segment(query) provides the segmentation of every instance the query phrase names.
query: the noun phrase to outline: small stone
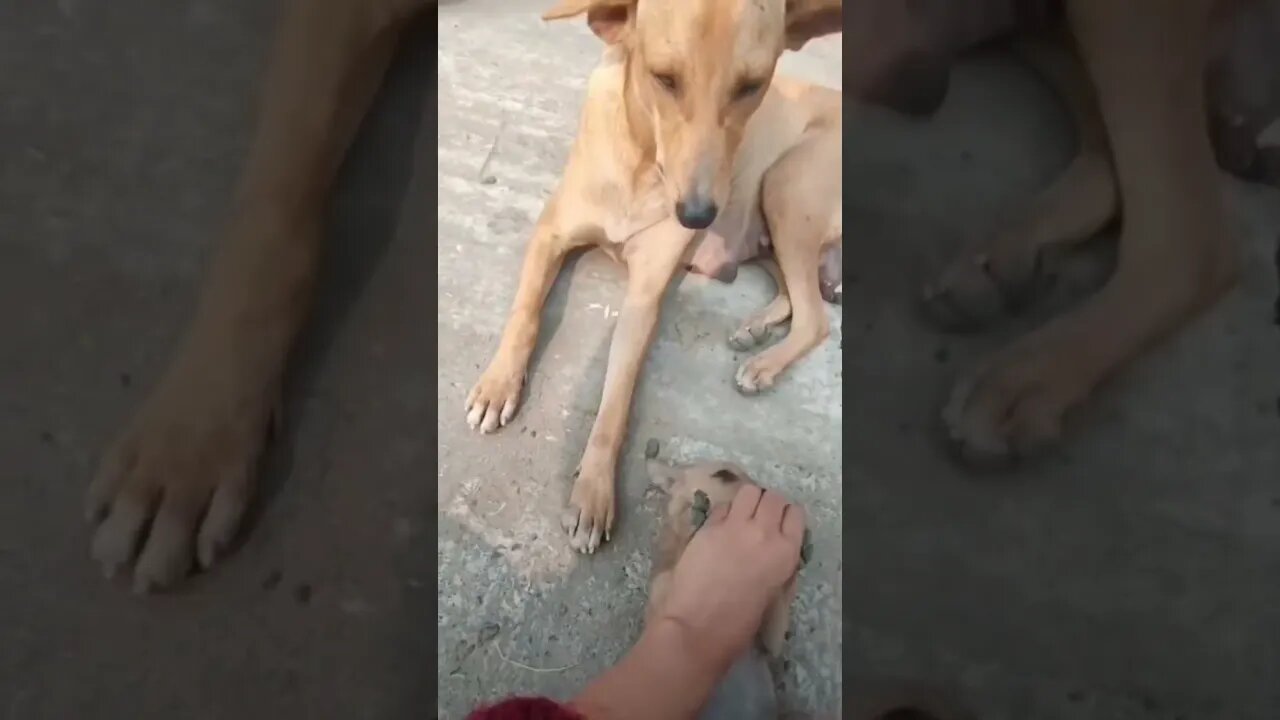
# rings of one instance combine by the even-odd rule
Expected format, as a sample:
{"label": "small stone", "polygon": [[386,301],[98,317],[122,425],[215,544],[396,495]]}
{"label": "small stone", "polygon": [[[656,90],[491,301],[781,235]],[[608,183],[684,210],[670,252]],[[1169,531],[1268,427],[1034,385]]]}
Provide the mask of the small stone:
{"label": "small stone", "polygon": [[531,437],[536,439],[537,437],[537,430],[533,430],[529,432]]}
{"label": "small stone", "polygon": [[40,433],[40,439],[42,443],[48,445],[53,444],[55,439],[53,433],[47,430],[45,430]]}
{"label": "small stone", "polygon": [[482,178],[481,183],[485,185],[491,185],[496,184],[497,180],[495,176],[491,175],[487,175]]}
{"label": "small stone", "polygon": [[132,382],[131,375],[127,372],[123,372],[119,374],[119,379],[121,386],[127,388],[131,386]]}
{"label": "small stone", "polygon": [[939,347],[934,353],[934,357],[935,361],[941,364],[948,362],[949,358],[949,350],[945,347]]}
{"label": "small stone", "polygon": [[660,449],[660,444],[656,438],[650,438],[647,442],[645,448],[645,455],[646,459],[653,459],[657,457]]}
{"label": "small stone", "polygon": [[293,595],[296,602],[300,605],[307,606],[312,598],[313,592],[312,588],[309,584],[303,583],[299,583],[294,589]]}
{"label": "small stone", "polygon": [[500,630],[500,626],[495,623],[487,623],[480,628],[479,634],[478,645],[483,645],[496,637]]}

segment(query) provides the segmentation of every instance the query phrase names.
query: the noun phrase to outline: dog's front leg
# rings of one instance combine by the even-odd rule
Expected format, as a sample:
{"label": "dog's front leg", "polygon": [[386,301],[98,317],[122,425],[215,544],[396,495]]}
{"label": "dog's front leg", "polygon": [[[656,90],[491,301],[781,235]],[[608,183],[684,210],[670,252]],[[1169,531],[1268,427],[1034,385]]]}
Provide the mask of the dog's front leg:
{"label": "dog's front leg", "polygon": [[558,231],[557,209],[562,191],[558,189],[545,208],[528,245],[512,309],[502,334],[497,352],[487,368],[468,395],[466,403],[467,422],[473,428],[489,433],[508,423],[518,409],[530,359],[538,338],[543,305],[568,253],[580,244],[573,234]]}
{"label": "dog's front leg", "polygon": [[1064,413],[1083,402],[1097,385],[1217,298],[1234,279],[1234,255],[1227,231],[1223,199],[1207,129],[1202,75],[1207,54],[1207,28],[1212,0],[1170,3],[1159,0],[1072,0],[1066,3],[1069,23],[1095,88],[1113,157],[1123,216],[1117,271],[1103,289],[1081,307],[1013,344],[959,383],[943,416],[965,460],[1001,463],[1058,438]]}
{"label": "dog's front leg", "polygon": [[628,242],[626,257],[629,275],[626,294],[610,346],[601,403],[587,443],[561,523],[570,537],[571,548],[591,554],[611,536],[616,507],[615,478],[618,453],[625,439],[633,393],[659,318],[662,298],[693,234],[672,220],[667,220]]}
{"label": "dog's front leg", "polygon": [[137,557],[133,584],[140,590],[169,585],[187,575],[194,557],[206,568],[228,547],[252,494],[255,469],[279,395],[287,354],[303,321],[314,280],[324,204],[329,187],[392,55],[398,31],[422,3],[415,0],[294,0],[284,12],[262,89],[262,110],[232,216],[212,264],[193,322],[166,373],[105,457],[87,495],[87,515],[97,526],[91,550],[109,577]]}

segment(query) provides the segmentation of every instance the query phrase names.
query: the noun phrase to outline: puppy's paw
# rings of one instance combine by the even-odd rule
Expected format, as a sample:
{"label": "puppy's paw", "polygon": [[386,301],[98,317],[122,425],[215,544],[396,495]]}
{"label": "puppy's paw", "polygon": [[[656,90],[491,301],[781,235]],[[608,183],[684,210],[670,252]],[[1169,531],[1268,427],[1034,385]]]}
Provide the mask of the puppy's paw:
{"label": "puppy's paw", "polygon": [[468,395],[466,405],[466,419],[472,429],[478,429],[484,433],[491,433],[510,422],[518,410],[525,378],[523,369],[512,369],[506,364],[495,360],[484,373]]}
{"label": "puppy's paw", "polygon": [[770,352],[766,351],[750,358],[739,367],[735,375],[735,386],[742,395],[755,395],[772,388],[782,368],[772,361]]}
{"label": "puppy's paw", "polygon": [[272,406],[263,398],[241,397],[239,401],[197,389],[201,385],[173,383],[159,387],[130,426],[105,455],[86,495],[86,517],[97,526],[92,541],[92,555],[109,579],[132,564],[134,590],[141,593],[172,586],[187,576],[195,559],[206,570],[225,552],[234,537],[251,497],[255,469],[267,435]]}
{"label": "puppy's paw", "polygon": [[1070,362],[1069,350],[1056,351],[1050,345],[1035,342],[1033,335],[995,356],[977,370],[957,382],[942,415],[952,449],[961,461],[976,469],[1006,469],[1023,459],[1031,459],[1060,441],[1065,413],[1086,398],[1093,383],[1087,370]]}
{"label": "puppy's paw", "polygon": [[602,544],[610,539],[615,516],[615,479],[612,469],[602,469],[588,470],[589,465],[585,464],[577,474],[567,507],[562,515],[561,523],[570,540],[570,546],[576,551],[592,555]]}

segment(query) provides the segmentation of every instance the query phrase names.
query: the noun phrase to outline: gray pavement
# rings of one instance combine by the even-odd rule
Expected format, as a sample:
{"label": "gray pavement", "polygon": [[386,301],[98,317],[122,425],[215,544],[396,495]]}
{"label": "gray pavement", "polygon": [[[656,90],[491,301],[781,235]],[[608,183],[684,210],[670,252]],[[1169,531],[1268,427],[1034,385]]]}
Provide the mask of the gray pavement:
{"label": "gray pavement", "polygon": [[[8,310],[0,318],[0,449],[8,463],[0,494],[0,716],[8,718],[412,718],[430,713],[431,528],[436,532],[438,715],[458,719],[473,702],[515,691],[568,695],[623,651],[638,631],[656,503],[644,496],[640,454],[651,436],[677,457],[728,456],[812,507],[817,558],[805,577],[784,680],[787,706],[823,713],[849,697],[905,680],[952,687],[990,720],[1149,718],[1269,720],[1280,715],[1280,410],[1280,330],[1271,323],[1280,193],[1223,179],[1241,234],[1244,281],[1220,306],[1102,391],[1061,453],[1040,467],[999,479],[957,471],[937,441],[936,408],[954,374],[1097,281],[1094,259],[1069,266],[1063,290],[1029,320],[974,339],[939,336],[915,317],[913,293],[959,241],[1041,187],[1065,161],[1070,137],[1054,99],[1025,71],[1000,57],[964,63],[942,115],[927,124],[861,111],[846,147],[850,274],[844,310],[832,309],[834,335],[769,395],[747,400],[731,389],[734,355],[722,342],[735,323],[769,296],[767,279],[749,270],[730,286],[684,278],[672,296],[639,390],[621,473],[623,515],[613,544],[589,559],[569,554],[556,521],[595,409],[623,272],[600,256],[583,256],[551,295],[545,341],[517,421],[497,436],[477,437],[464,426],[462,399],[495,346],[529,227],[565,156],[597,43],[580,24],[542,25],[534,3],[481,0],[441,8],[439,52],[431,57],[432,18],[416,31],[350,161],[336,200],[325,297],[299,357],[286,436],[267,459],[263,505],[236,556],[172,595],[141,599],[102,579],[89,561],[79,499],[95,456],[159,371],[182,326],[247,140],[251,96],[273,13],[260,2],[63,2],[0,6],[0,283]],[[800,74],[835,83],[836,42],[785,60]],[[438,324],[430,327],[431,200],[438,188]],[[847,343],[852,425],[843,448],[840,339]],[[437,147],[422,126],[437,65],[440,79]],[[430,349],[439,333],[437,400],[429,398]],[[424,427],[437,414],[438,459]],[[841,526],[857,533],[841,558]],[[853,680],[841,688],[841,654]]]}

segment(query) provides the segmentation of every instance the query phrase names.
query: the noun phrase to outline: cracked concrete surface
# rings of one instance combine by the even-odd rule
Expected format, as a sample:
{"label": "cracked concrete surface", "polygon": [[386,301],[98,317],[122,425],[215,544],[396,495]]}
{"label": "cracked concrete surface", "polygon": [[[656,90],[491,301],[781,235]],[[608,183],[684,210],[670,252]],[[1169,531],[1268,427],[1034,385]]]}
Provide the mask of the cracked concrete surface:
{"label": "cracked concrete surface", "polygon": [[[959,473],[936,442],[936,408],[954,374],[1096,281],[1096,266],[1082,262],[1037,315],[984,337],[944,338],[916,320],[913,293],[967,232],[979,231],[1046,182],[1065,160],[1069,137],[1056,104],[1025,70],[1001,58],[979,57],[961,67],[944,112],[928,124],[859,112],[847,148],[850,276],[844,310],[831,313],[848,352],[844,371],[834,338],[768,396],[744,400],[731,389],[734,361],[723,334],[769,294],[761,273],[746,272],[731,286],[685,279],[675,291],[639,392],[621,474],[623,513],[614,544],[590,559],[568,555],[556,521],[599,394],[607,335],[623,284],[620,270],[598,256],[583,257],[552,295],[546,341],[516,424],[495,437],[475,437],[463,423],[462,396],[488,359],[510,300],[524,236],[565,155],[596,42],[579,24],[541,25],[535,3],[477,0],[448,6],[417,28],[349,162],[336,198],[323,300],[298,360],[286,435],[267,459],[262,507],[234,557],[173,595],[141,599],[100,578],[88,558],[79,500],[96,454],[157,376],[190,311],[201,267],[247,142],[250,96],[270,28],[270,5],[242,0],[63,2],[0,5],[0,282],[5,299],[0,350],[0,660],[0,711],[10,718],[371,718],[458,717],[474,702],[516,690],[568,695],[619,653],[638,630],[655,503],[643,497],[640,455],[649,436],[677,457],[728,455],[815,508],[816,571],[807,571],[787,682],[788,705],[818,711],[900,680],[951,686],[989,720],[1270,719],[1280,716],[1274,678],[1280,675],[1280,412],[1280,331],[1272,323],[1280,192],[1223,180],[1241,231],[1242,283],[1220,306],[1102,391],[1060,454],[1039,467],[994,480]],[[439,184],[438,325],[429,324],[433,183]],[[787,59],[794,68],[831,80],[833,44]],[[431,77],[440,68],[438,151],[430,140]],[[438,602],[438,697],[430,677],[433,596]],[[841,375],[849,379],[849,438],[841,445]],[[430,399],[431,348],[439,331],[437,400]],[[840,557],[841,527],[851,528],[851,554]],[[437,414],[438,448],[430,447],[430,416]],[[439,595],[430,592],[433,545]]]}

